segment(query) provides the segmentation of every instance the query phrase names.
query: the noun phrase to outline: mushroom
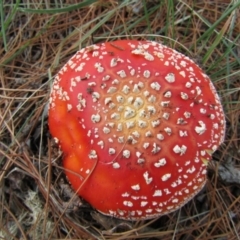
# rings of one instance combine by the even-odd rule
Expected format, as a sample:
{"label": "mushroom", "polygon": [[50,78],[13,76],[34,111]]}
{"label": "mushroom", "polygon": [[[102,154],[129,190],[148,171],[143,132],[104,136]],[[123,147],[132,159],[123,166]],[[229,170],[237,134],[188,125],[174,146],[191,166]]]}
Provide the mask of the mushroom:
{"label": "mushroom", "polygon": [[153,41],[119,40],[117,41],[97,44],[81,49],[69,60],[56,76],[51,91],[49,107],[49,128],[52,135],[56,140],[64,153],[63,164],[67,178],[75,191],[95,208],[103,214],[129,220],[150,219],[177,210],[196,195],[206,183],[207,166],[212,154],[224,140],[225,128],[225,119],[220,100],[212,83],[207,75],[191,60],[186,56],[168,47]]}

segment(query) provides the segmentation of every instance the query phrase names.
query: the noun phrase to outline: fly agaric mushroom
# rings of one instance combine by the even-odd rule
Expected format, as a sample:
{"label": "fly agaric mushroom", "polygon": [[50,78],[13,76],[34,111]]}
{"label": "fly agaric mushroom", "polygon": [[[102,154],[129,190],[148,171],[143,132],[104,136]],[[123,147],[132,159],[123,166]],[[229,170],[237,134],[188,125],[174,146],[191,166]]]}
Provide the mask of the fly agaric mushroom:
{"label": "fly agaric mushroom", "polygon": [[206,169],[212,154],[224,140],[225,126],[225,120],[223,110],[219,98],[213,85],[210,80],[194,62],[182,54],[157,42],[129,40],[117,41],[98,44],[82,49],[75,54],[60,71],[53,82],[49,106],[49,125],[50,131],[59,144],[64,154],[63,164],[67,176],[73,188],[96,209],[104,214],[124,219],[133,220],[148,219],[171,212],[180,208],[202,189],[206,181]]}

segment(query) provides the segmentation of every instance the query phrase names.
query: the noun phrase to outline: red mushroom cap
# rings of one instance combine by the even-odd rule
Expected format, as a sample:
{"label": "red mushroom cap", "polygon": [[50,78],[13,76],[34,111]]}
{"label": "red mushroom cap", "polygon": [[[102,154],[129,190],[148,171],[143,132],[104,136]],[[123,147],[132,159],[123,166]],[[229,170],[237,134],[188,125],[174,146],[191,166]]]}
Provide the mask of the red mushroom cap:
{"label": "red mushroom cap", "polygon": [[64,154],[63,164],[67,176],[74,189],[87,201],[99,211],[107,215],[130,220],[148,219],[174,211],[182,206],[201,190],[206,181],[206,168],[212,154],[224,140],[225,126],[224,114],[219,98],[211,81],[195,63],[187,57],[170,48],[156,42],[128,40],[119,41],[96,44],[78,51],[59,72],[53,83],[49,107],[49,126],[51,134],[57,139]]}

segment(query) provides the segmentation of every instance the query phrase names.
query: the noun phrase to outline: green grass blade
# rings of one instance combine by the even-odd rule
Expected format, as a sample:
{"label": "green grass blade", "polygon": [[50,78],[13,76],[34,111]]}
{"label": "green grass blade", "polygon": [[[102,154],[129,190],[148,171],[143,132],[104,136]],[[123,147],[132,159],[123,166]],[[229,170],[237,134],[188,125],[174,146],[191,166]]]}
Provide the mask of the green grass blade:
{"label": "green grass blade", "polygon": [[84,2],[68,6],[68,7],[61,8],[47,9],[38,9],[22,8],[18,8],[19,11],[27,13],[33,13],[54,14],[66,12],[72,11],[77,9],[85,7],[98,1],[99,0],[86,0]]}
{"label": "green grass blade", "polygon": [[5,61],[0,64],[0,66],[2,66],[6,65],[20,54],[21,54],[23,50],[24,52],[24,48],[25,50],[33,40],[36,39],[47,30],[48,26],[51,25],[51,24],[54,20],[54,15],[46,24],[46,26],[42,28],[42,30],[38,32],[34,38],[29,40],[19,48],[20,49],[13,54]]}

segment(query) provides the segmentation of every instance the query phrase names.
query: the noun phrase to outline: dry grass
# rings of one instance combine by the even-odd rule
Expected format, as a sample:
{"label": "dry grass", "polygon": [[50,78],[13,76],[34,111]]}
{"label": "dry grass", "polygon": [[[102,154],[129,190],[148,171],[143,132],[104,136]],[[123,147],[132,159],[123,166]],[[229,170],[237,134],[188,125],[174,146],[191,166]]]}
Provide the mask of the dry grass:
{"label": "dry grass", "polygon": [[[183,240],[202,239],[226,239],[231,240],[240,238],[240,107],[240,1],[236,0],[195,1],[191,0],[133,1],[68,0],[60,1],[26,0],[20,1],[6,0],[0,2],[1,27],[0,38],[0,158],[0,239],[135,239],[179,239]],[[222,99],[227,119],[226,141],[215,154],[209,168],[209,180],[204,190],[180,210],[150,221],[128,222],[103,216],[95,211],[85,202],[73,194],[62,172],[61,165],[61,155],[49,136],[47,122],[47,103],[53,77],[68,59],[80,48],[89,44],[123,37],[128,38],[156,40],[174,48],[195,59],[212,79]]]}

